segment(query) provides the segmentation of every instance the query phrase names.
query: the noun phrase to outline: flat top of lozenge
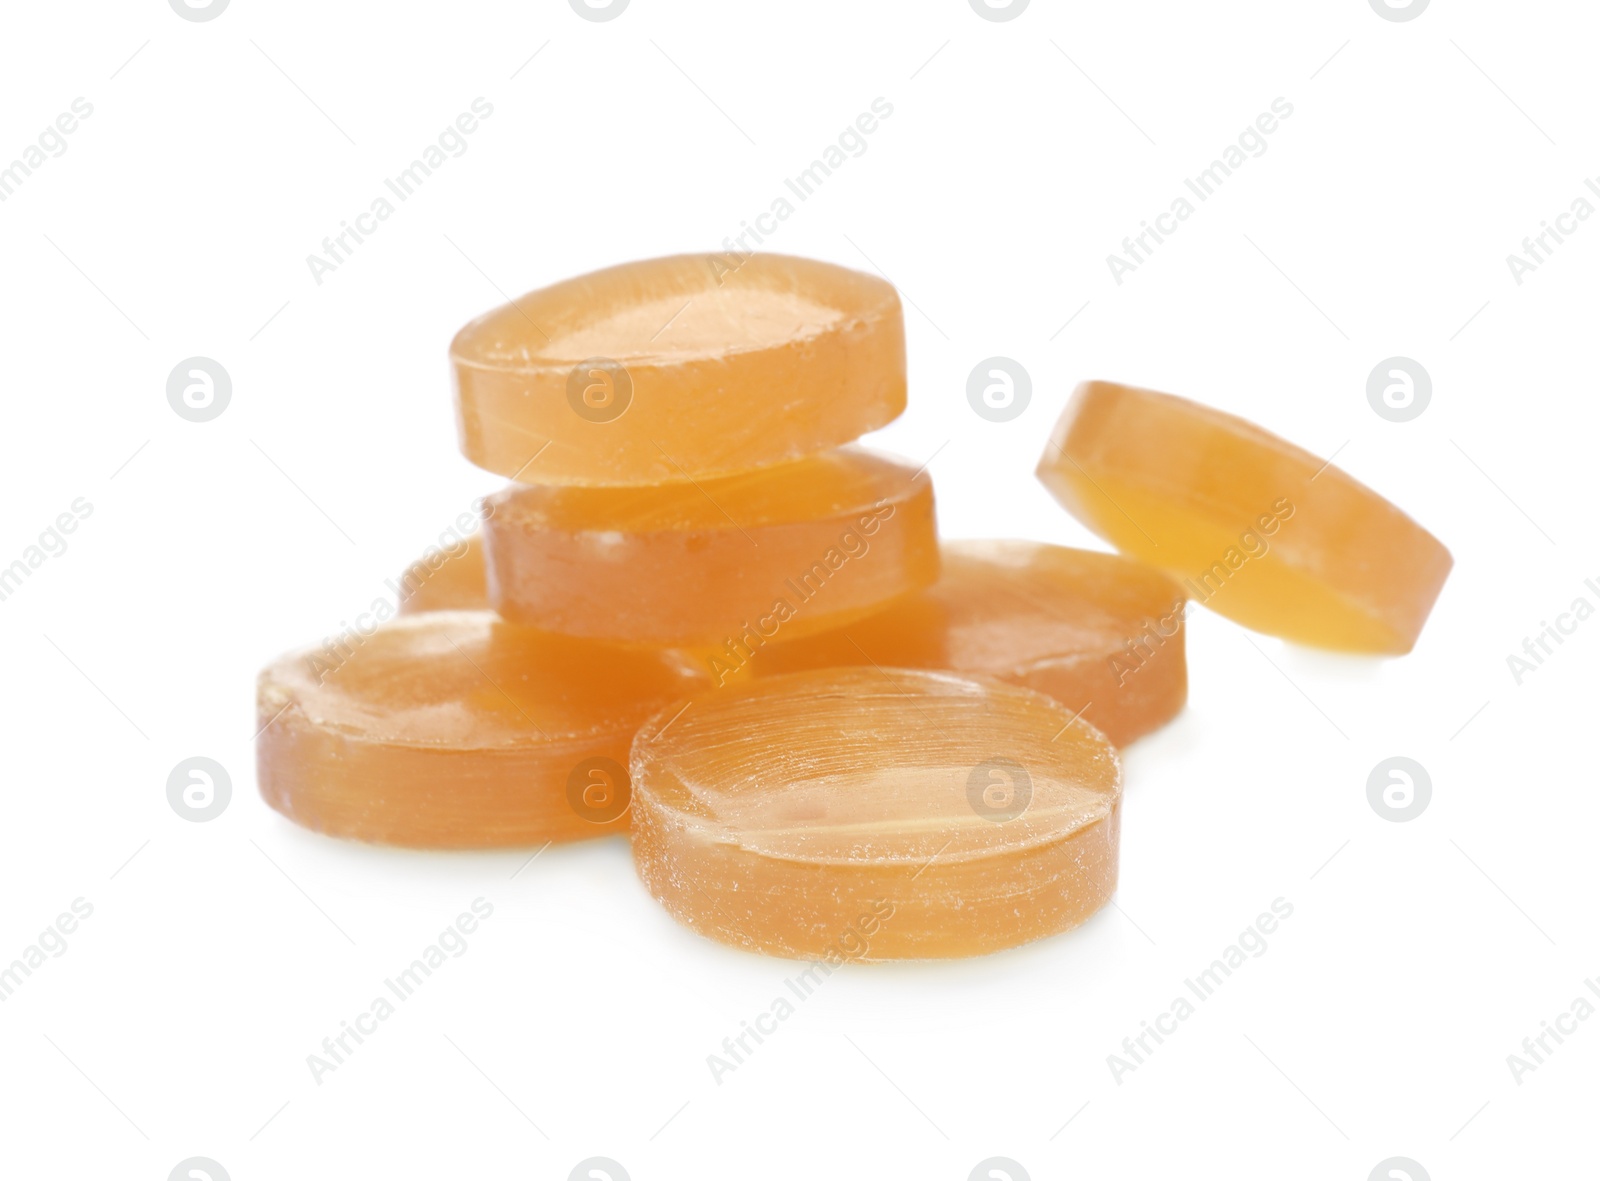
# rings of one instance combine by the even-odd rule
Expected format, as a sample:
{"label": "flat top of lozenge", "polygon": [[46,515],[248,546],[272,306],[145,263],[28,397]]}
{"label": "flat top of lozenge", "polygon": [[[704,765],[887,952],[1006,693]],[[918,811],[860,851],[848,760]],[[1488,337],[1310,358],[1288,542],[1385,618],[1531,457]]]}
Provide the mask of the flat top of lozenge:
{"label": "flat top of lozenge", "polygon": [[456,363],[505,370],[564,369],[589,358],[604,358],[626,364],[671,364],[711,360],[730,354],[793,346],[851,324],[900,315],[899,299],[891,285],[875,276],[815,260],[772,254],[686,254],[622,264],[563,281],[531,293],[475,319],[458,332],[450,351]]}
{"label": "flat top of lozenge", "polygon": [[366,637],[347,632],[331,642],[287,654],[263,670],[258,679],[258,710],[266,721],[282,714],[286,722],[303,723],[374,741],[462,750],[539,744],[633,729],[650,713],[705,680],[674,652],[612,646],[595,641],[559,636],[507,624],[489,610],[428,612],[387,621]]}
{"label": "flat top of lozenge", "polygon": [[1098,659],[1119,651],[1144,622],[1182,608],[1184,597],[1177,583],[1159,570],[1118,555],[1021,540],[957,540],[941,544],[941,579],[922,593],[939,606],[948,658],[958,667],[999,673],[1068,654]]}
{"label": "flat top of lozenge", "polygon": [[847,667],[796,673],[693,697],[677,716],[659,716],[643,728],[632,753],[635,806],[659,808],[719,839],[772,858],[817,863],[912,863],[1003,856],[1066,838],[1109,816],[1122,791],[1119,758],[1102,734],[1044,695],[993,681],[939,672]]}

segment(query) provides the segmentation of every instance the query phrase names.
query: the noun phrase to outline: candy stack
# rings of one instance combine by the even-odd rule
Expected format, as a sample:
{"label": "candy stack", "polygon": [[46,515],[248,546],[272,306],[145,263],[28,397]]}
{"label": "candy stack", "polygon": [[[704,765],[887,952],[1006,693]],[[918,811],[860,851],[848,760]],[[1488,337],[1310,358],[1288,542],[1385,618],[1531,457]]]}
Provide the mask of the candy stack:
{"label": "candy stack", "polygon": [[855,443],[906,407],[906,358],[900,299],[881,279],[820,262],[779,256],[690,255],[614,267],[539,290],[467,324],[451,344],[461,448],[471,461],[512,481],[483,503],[483,535],[406,574],[399,614],[367,632],[280,657],[258,679],[258,780],[266,802],[299,824],[339,837],[424,848],[535,846],[629,830],[642,882],[677,919],[712,938],[757,951],[826,960],[948,957],[995,950],[1077,926],[1109,899],[1116,885],[1122,778],[1117,748],[1167,723],[1186,701],[1185,610],[1197,598],[1251,627],[1324,646],[1392,653],[1410,649],[1450,564],[1443,546],[1373,492],[1263,431],[1180,399],[1094,383],[1079,389],[1038,472],[1070,511],[1133,558],[1023,541],[939,541],[927,471]]}

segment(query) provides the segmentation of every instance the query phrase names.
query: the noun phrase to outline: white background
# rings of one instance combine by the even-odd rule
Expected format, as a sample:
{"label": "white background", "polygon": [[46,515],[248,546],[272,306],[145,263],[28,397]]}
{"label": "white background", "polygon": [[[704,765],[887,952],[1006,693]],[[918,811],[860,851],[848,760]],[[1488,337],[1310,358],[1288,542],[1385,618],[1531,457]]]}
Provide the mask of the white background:
{"label": "white background", "polygon": [[[80,95],[94,112],[0,208],[0,321],[7,375],[0,447],[0,564],[10,563],[79,496],[93,514],[1,607],[5,785],[0,841],[0,961],[10,962],[78,896],[94,913],[0,1008],[0,1175],[162,1178],[184,1157],[208,1155],[236,1178],[564,1177],[580,1159],[602,1154],[647,1178],[965,1177],[982,1157],[1013,1157],[1033,1176],[1366,1178],[1378,1161],[1403,1154],[1442,1179],[1571,1174],[1592,1154],[1600,1021],[1588,1022],[1518,1086],[1505,1060],[1597,977],[1594,722],[1600,622],[1589,621],[1519,687],[1505,659],[1600,576],[1593,516],[1597,219],[1518,286],[1504,259],[1600,176],[1592,5],[1440,0],[1413,22],[1384,21],[1365,2],[1098,5],[1037,0],[1014,21],[981,20],[964,0],[758,4],[638,0],[614,22],[588,22],[561,0],[440,5],[238,0],[208,23],[142,2],[7,5],[0,76],[0,163],[11,160]],[[258,801],[252,769],[254,671],[281,650],[328,636],[495,480],[456,452],[444,349],[459,324],[511,295],[627,258],[719,247],[881,95],[895,112],[768,245],[886,274],[905,294],[911,408],[871,441],[932,465],[944,531],[1097,545],[1030,476],[1072,384],[1093,375],[1180,392],[1259,422],[1376,486],[1447,542],[1457,564],[1414,655],[1387,663],[1299,651],[1197,610],[1191,622],[1191,706],[1171,727],[1130,750],[1119,904],[1076,933],[977,961],[839,972],[738,1071],[714,1084],[705,1057],[770,1003],[799,965],[732,952],[680,930],[642,891],[621,840],[527,853],[440,856],[370,849],[298,831]],[[305,1059],[478,896],[495,908],[469,945],[337,1072],[314,1084]],[[1107,1059],[1278,896],[1295,915],[1146,1065],[1115,1083]],[[1104,261],[1281,95],[1295,113],[1148,263],[1118,286]],[[480,95],[494,115],[349,261],[317,285],[306,259]],[[1385,422],[1365,401],[1368,371],[1394,353],[1416,358],[1433,376],[1433,403],[1415,422]],[[983,422],[965,402],[966,374],[997,353],[1032,373],[1033,404],[1012,423]],[[1391,824],[1367,804],[1368,771],[1398,753],[1429,769],[1434,798],[1418,820]],[[235,389],[221,417],[195,425],[167,406],[167,373],[196,353],[223,363]],[[218,820],[191,824],[167,805],[167,772],[197,754],[229,769],[234,798]]]}

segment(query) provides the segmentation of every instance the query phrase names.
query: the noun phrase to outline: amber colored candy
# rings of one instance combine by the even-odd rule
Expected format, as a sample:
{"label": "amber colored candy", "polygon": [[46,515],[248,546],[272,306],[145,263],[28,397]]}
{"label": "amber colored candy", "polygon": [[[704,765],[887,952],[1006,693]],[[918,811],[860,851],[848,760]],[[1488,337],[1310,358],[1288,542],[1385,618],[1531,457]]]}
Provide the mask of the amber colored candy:
{"label": "amber colored candy", "polygon": [[408,567],[396,584],[399,601],[399,613],[403,615],[442,610],[477,609],[487,606],[487,596],[484,548],[481,535],[475,535],[453,548],[434,550]]}
{"label": "amber colored candy", "polygon": [[939,581],[878,614],[833,631],[760,649],[752,662],[757,676],[848,664],[931,669],[986,675],[1041,692],[1081,714],[1120,747],[1168,722],[1184,705],[1187,694],[1183,592],[1167,576],[1141,563],[1113,555],[1031,541],[944,541]]}
{"label": "amber colored candy", "polygon": [[492,497],[486,524],[490,602],[506,619],[556,632],[625,641],[700,647],[731,668],[743,663],[752,648],[779,636],[800,636],[878,610],[892,598],[931,583],[939,571],[932,482],[908,464],[852,446],[810,458],[721,479],[636,488],[582,488],[513,485]]}
{"label": "amber colored candy", "polygon": [[1080,384],[1058,423],[1038,468],[1038,476],[1069,512],[1117,548],[1174,574],[1191,598],[1254,630],[1319,647],[1388,654],[1410,651],[1453,563],[1443,544],[1400,510],[1341,470],[1248,422],[1175,396],[1103,382]]}
{"label": "amber colored candy", "polygon": [[504,623],[487,611],[440,611],[397,619],[367,635],[287,654],[262,671],[258,679],[257,781],[267,803],[297,823],[320,832],[378,843],[418,847],[459,848],[528,845],[593,836],[625,828],[629,791],[625,769],[630,741],[643,719],[703,681],[675,656],[547,635]]}
{"label": "amber colored candy", "polygon": [[797,458],[852,441],[900,415],[907,396],[902,308],[893,287],[876,277],[825,263],[786,256],[696,254],[655,259],[608,268],[534,292],[466,324],[451,345],[461,449],[473,463],[500,474],[538,484],[621,485],[704,479]]}
{"label": "amber colored candy", "polygon": [[1077,926],[1111,897],[1116,881],[1121,778],[1118,756],[1104,736],[1048,697],[1000,682],[929,671],[849,668],[797,673],[697,695],[646,723],[633,747],[633,851],[645,887],[678,919],[703,934],[740,948],[826,961],[965,957],[1012,946]]}

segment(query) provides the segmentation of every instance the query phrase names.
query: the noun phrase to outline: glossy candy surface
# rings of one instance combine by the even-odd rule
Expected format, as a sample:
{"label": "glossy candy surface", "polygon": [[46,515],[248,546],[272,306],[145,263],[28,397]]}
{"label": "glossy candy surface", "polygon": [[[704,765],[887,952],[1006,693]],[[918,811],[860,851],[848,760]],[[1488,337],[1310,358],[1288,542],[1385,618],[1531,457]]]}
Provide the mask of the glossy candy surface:
{"label": "glossy candy surface", "polygon": [[1183,707],[1187,694],[1183,592],[1168,577],[1144,564],[1117,556],[1031,541],[946,541],[942,546],[939,581],[882,612],[829,632],[760,649],[752,662],[757,675],[848,665],[937,669],[992,676],[1049,695],[1099,728],[1119,747],[1166,723]]}
{"label": "glossy candy surface", "polygon": [[445,848],[532,845],[604,834],[626,826],[628,746],[642,719],[704,681],[673,654],[632,650],[544,634],[506,624],[487,611],[437,611],[383,623],[371,636],[287,654],[261,672],[257,686],[259,786],[266,802],[298,824],[326,833],[378,843]]}
{"label": "glossy candy surface", "polygon": [[874,960],[968,956],[1011,946],[1075,927],[1102,905],[1115,889],[1121,778],[1118,756],[1104,736],[1047,697],[1000,682],[922,671],[854,668],[799,673],[698,695],[647,723],[632,749],[634,862],[647,888],[675,917],[700,933],[741,948],[799,958]]}
{"label": "glossy candy surface", "polygon": [[512,486],[493,497],[486,524],[490,603],[507,619],[552,631],[628,642],[697,646],[728,667],[742,665],[752,647],[776,638],[800,636],[872,612],[897,596],[929,584],[938,574],[938,555],[931,481],[910,465],[853,446],[802,460],[718,480],[615,489]]}
{"label": "glossy candy surface", "polygon": [[837,447],[895,419],[906,405],[905,346],[900,300],[891,285],[876,277],[822,262],[779,255],[732,256],[707,254],[673,256],[608,268],[531,293],[464,326],[451,345],[461,449],[475,464],[511,478],[538,484],[621,485],[696,480],[739,472]]}
{"label": "glossy candy surface", "polygon": [[1394,505],[1322,459],[1231,415],[1170,395],[1102,382],[1080,384],[1058,423],[1038,467],[1038,476],[1068,511],[1123,552],[1166,570],[1181,581],[1189,597],[1252,629],[1314,646],[1395,655],[1411,650],[1453,563],[1440,542]]}

